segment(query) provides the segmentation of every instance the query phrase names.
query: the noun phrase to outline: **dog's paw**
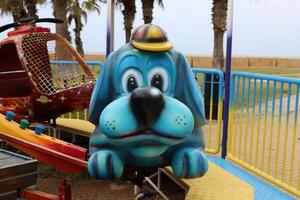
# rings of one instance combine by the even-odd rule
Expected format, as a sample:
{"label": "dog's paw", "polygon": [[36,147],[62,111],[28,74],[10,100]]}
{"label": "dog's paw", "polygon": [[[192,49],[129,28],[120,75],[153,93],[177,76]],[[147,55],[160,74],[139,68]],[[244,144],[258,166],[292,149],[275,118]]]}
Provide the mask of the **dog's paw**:
{"label": "dog's paw", "polygon": [[108,150],[101,150],[99,151],[94,153],[90,158],[88,162],[88,169],[90,176],[94,177],[95,178],[104,180],[113,179],[117,179],[121,177],[123,173],[123,163],[119,155],[116,153],[112,151]]}
{"label": "dog's paw", "polygon": [[186,148],[175,153],[172,160],[172,168],[175,175],[179,178],[191,178],[200,177],[204,175],[207,172],[208,168],[208,162],[206,157],[200,149]]}

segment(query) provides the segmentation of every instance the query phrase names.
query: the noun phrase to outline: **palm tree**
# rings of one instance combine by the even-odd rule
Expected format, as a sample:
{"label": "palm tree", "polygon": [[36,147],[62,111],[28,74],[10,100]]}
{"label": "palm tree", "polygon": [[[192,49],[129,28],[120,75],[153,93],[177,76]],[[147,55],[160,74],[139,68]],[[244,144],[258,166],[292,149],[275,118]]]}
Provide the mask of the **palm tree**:
{"label": "palm tree", "polygon": [[27,13],[25,9],[24,8],[24,4],[23,0],[1,0],[0,3],[0,14],[3,15],[11,14],[13,17],[14,22],[20,21],[19,20],[20,18],[28,16],[27,15]]}
{"label": "palm tree", "polygon": [[[70,42],[71,42],[71,37],[70,33],[68,29],[67,14],[67,7],[69,0],[52,0],[53,8],[53,15],[57,18],[64,20],[64,23],[59,23],[55,25],[56,27],[56,33],[61,34],[64,38]],[[69,53],[67,52],[58,45],[56,45],[55,48],[55,59],[60,60],[67,60],[71,59]]]}
{"label": "palm tree", "polygon": [[[143,16],[144,24],[152,23],[153,18],[153,14],[154,2],[156,0],[141,0],[142,4]],[[158,4],[159,5],[163,8],[164,7],[163,2],[162,0],[157,0]]]}
{"label": "palm tree", "polygon": [[125,34],[126,42],[130,42],[129,41],[131,37],[131,34],[133,26],[134,18],[135,20],[136,9],[135,0],[118,0],[117,2],[123,6],[122,15],[123,13],[124,22]]}
{"label": "palm tree", "polygon": [[58,24],[56,24],[56,33],[58,33],[65,37],[70,43],[71,41],[71,37],[70,33],[68,29],[67,16],[67,7],[69,0],[52,0],[53,6],[53,15],[57,18],[64,20],[64,23]]}
{"label": "palm tree", "polygon": [[76,49],[79,54],[83,56],[84,55],[83,44],[81,38],[81,33],[83,26],[81,17],[82,18],[83,16],[86,20],[87,15],[86,14],[82,9],[79,4],[78,0],[74,0],[73,2],[72,0],[68,6],[68,10],[70,14],[68,17],[68,21],[70,25],[73,20],[74,20],[75,24],[75,28],[73,30],[75,34],[75,41]]}
{"label": "palm tree", "polygon": [[2,0],[4,1],[0,1],[0,13],[1,17],[3,15],[7,15],[12,14],[12,1],[10,0]]}
{"label": "palm tree", "polygon": [[1,0],[0,3],[0,15],[5,15],[12,14],[13,18],[15,22],[17,21],[21,18],[29,16],[38,17],[37,12],[36,5],[38,4],[42,4],[46,2],[46,0]]}
{"label": "palm tree", "polygon": [[80,5],[78,0],[72,0],[69,4],[68,8],[69,14],[68,20],[69,24],[70,24],[73,20],[75,24],[75,28],[73,30],[75,34],[75,41],[76,49],[81,56],[85,56],[84,55],[83,45],[81,37],[81,32],[83,28],[82,17],[84,20],[86,24],[87,20],[87,12],[85,11],[94,11],[94,10],[100,13],[100,9],[99,5],[94,1],[96,0],[88,0],[81,3],[83,4]]}
{"label": "palm tree", "polygon": [[36,6],[37,4],[37,0],[24,0],[24,2],[26,6],[28,12],[28,16],[34,17],[38,17],[37,12]]}
{"label": "palm tree", "polygon": [[24,17],[24,16],[26,12],[25,10],[24,12],[23,5],[24,7],[24,2],[21,0],[11,0],[11,6],[12,10],[11,11],[13,16],[14,22],[19,21],[20,18]]}
{"label": "palm tree", "polygon": [[213,0],[212,14],[212,18],[214,34],[214,47],[213,54],[212,67],[222,69],[224,68],[224,62],[223,41],[223,37],[224,33],[226,30],[226,22],[227,14],[228,0]]}

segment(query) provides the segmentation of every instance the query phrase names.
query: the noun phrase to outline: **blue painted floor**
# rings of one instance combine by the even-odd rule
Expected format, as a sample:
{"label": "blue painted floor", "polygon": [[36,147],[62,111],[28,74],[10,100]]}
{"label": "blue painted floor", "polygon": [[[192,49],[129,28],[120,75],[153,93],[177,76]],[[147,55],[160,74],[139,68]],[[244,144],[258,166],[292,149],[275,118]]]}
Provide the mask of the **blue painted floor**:
{"label": "blue painted floor", "polygon": [[[254,189],[254,194],[255,200],[291,200],[295,199],[295,198],[285,193],[273,186],[254,176],[247,172],[246,170],[239,168],[228,161],[220,158],[212,156],[208,156],[208,159],[220,167],[239,178],[248,183],[252,185]],[[243,199],[242,196],[241,199]]]}

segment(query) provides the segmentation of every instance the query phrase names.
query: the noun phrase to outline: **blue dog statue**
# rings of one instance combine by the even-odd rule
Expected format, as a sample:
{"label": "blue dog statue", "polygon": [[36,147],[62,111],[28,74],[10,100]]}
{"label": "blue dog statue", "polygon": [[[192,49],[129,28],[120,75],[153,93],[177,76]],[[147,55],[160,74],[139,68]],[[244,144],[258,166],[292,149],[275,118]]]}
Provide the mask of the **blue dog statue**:
{"label": "blue dog statue", "polygon": [[96,127],[90,141],[90,157],[88,163],[88,171],[91,176],[101,180],[121,178],[125,165],[144,167],[158,167],[171,166],[174,173],[178,178],[193,178],[202,176],[208,171],[208,162],[203,152],[204,142],[201,126],[205,123],[204,107],[203,97],[191,69],[184,55],[174,49],[161,28],[154,25],[148,24],[138,27],[133,33],[131,42],[109,55],[97,81],[92,96],[90,106],[89,119]]}

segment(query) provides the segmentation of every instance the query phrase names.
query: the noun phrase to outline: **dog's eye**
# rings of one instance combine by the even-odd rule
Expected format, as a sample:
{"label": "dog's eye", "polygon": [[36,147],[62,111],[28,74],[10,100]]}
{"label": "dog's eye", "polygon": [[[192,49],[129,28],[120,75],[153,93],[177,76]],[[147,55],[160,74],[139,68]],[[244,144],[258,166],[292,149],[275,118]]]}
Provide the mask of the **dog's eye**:
{"label": "dog's eye", "polygon": [[143,82],[141,73],[138,70],[134,69],[131,68],[131,69],[126,70],[123,74],[121,78],[121,85],[124,92],[131,92],[135,89],[142,86]]}
{"label": "dog's eye", "polygon": [[157,74],[156,74],[152,77],[151,82],[151,86],[153,86],[157,88],[162,91],[163,81],[161,75]]}
{"label": "dog's eye", "polygon": [[150,85],[159,89],[163,92],[167,91],[167,90],[169,86],[169,77],[167,72],[166,69],[165,69],[161,67],[155,67],[157,68],[153,68],[148,74],[149,85]]}
{"label": "dog's eye", "polygon": [[127,81],[127,91],[130,92],[131,92],[138,87],[138,84],[136,78],[134,76],[130,76]]}

